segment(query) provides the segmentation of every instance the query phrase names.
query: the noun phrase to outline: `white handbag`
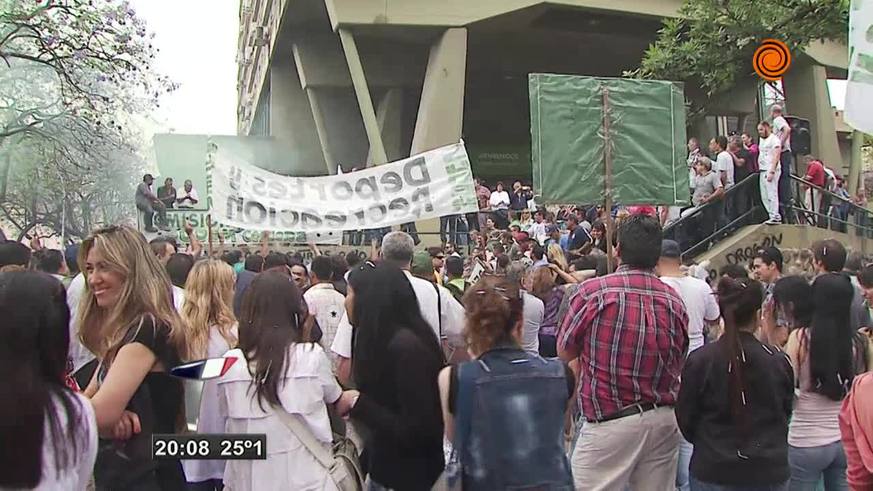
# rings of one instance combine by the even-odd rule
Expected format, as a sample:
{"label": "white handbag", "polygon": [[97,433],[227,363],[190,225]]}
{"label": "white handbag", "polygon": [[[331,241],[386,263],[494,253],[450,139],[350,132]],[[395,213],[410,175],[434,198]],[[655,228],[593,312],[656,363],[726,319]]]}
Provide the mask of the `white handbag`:
{"label": "white handbag", "polygon": [[289,413],[282,408],[275,408],[278,417],[288,429],[292,431],[302,443],[328,473],[329,478],[339,491],[362,491],[364,487],[364,477],[358,457],[359,453],[354,442],[345,436],[334,434],[334,441],[331,451],[327,450],[322,443],[318,441],[309,428],[298,416]]}

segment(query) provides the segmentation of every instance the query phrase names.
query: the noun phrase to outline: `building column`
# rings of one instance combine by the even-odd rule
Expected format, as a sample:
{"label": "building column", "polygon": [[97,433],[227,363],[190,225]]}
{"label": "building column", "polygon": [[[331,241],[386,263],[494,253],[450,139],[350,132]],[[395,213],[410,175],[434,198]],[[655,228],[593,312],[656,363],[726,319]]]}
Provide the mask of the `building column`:
{"label": "building column", "polygon": [[827,76],[825,67],[818,65],[798,66],[790,71],[784,82],[787,104],[787,111],[790,115],[800,117],[810,121],[812,155],[820,159],[831,168],[840,168],[849,164],[843,161],[839,149],[834,113],[829,96],[827,84]]}
{"label": "building column", "polygon": [[327,172],[331,175],[336,174],[337,170],[337,164],[330,151],[328,137],[323,113],[314,87],[307,83],[306,78],[306,74],[304,70],[303,59],[300,52],[300,46],[295,43],[292,47],[292,51],[299,78],[306,94],[309,102],[317,134],[326,166]]}
{"label": "building column", "polygon": [[[376,117],[388,161],[394,161],[400,159],[404,153],[401,147],[402,126],[403,92],[401,88],[395,87],[387,90],[382,98],[376,111]],[[375,164],[372,148],[367,157],[367,166]]]}
{"label": "building column", "polygon": [[462,134],[464,97],[466,76],[467,34],[466,28],[450,28],[431,47],[413,139],[411,152],[414,154],[458,142]]}
{"label": "building column", "polygon": [[[466,77],[467,33],[466,28],[450,28],[431,46],[411,148],[412,155],[450,144],[457,143],[461,138],[463,123],[463,109]],[[425,233],[423,239],[429,244],[437,244],[439,240],[436,234],[439,230],[439,219],[417,221],[418,230]]]}
{"label": "building column", "polygon": [[352,33],[344,28],[339,28],[339,35],[348,66],[353,86],[357,99],[365,130],[370,146],[370,153],[373,157],[373,164],[378,165],[388,162],[373,104],[364,72],[356,42]]}

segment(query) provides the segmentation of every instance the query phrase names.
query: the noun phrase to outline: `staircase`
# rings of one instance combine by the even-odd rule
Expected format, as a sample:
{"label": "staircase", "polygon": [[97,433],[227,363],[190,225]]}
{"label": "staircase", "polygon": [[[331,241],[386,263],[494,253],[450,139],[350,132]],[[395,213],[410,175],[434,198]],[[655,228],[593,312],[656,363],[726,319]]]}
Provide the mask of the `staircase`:
{"label": "staircase", "polygon": [[[850,250],[873,253],[873,214],[865,208],[859,207],[837,195],[811,184],[796,176],[791,176],[793,199],[781,210],[786,223],[782,225],[764,225],[767,215],[761,202],[759,190],[759,174],[753,174],[726,191],[723,199],[683,213],[683,217],[664,228],[664,237],[678,241],[683,251],[683,260],[689,263],[702,263],[708,260],[710,277],[714,279],[719,269],[728,264],[750,264],[758,249],[774,246],[783,249],[807,249],[814,241],[832,238],[840,241]],[[806,207],[803,198],[809,188],[818,190],[823,197],[822,213],[813,212]],[[828,214],[829,205],[839,205],[849,212],[847,216],[839,217]]]}

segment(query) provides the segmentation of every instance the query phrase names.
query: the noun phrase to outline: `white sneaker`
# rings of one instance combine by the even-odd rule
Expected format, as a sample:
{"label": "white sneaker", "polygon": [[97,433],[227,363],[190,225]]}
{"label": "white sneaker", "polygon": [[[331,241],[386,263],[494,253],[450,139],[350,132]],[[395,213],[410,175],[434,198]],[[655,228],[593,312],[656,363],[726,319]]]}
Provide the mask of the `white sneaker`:
{"label": "white sneaker", "polygon": [[764,224],[769,225],[779,225],[782,223],[781,220],[777,219],[770,219],[766,221],[765,220]]}

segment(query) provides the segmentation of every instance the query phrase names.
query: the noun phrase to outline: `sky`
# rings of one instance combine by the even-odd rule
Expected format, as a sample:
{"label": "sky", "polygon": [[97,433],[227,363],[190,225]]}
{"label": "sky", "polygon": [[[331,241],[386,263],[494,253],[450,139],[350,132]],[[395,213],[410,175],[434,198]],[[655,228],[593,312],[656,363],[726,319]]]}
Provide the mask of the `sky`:
{"label": "sky", "polygon": [[840,110],[844,110],[844,105],[846,89],[846,80],[829,80],[828,84],[831,102],[833,106]]}
{"label": "sky", "polygon": [[155,69],[181,86],[175,92],[164,97],[154,116],[156,124],[146,132],[172,132],[184,134],[236,134],[236,59],[238,31],[238,0],[131,0],[131,4],[155,36],[154,42],[160,51],[156,56]]}

